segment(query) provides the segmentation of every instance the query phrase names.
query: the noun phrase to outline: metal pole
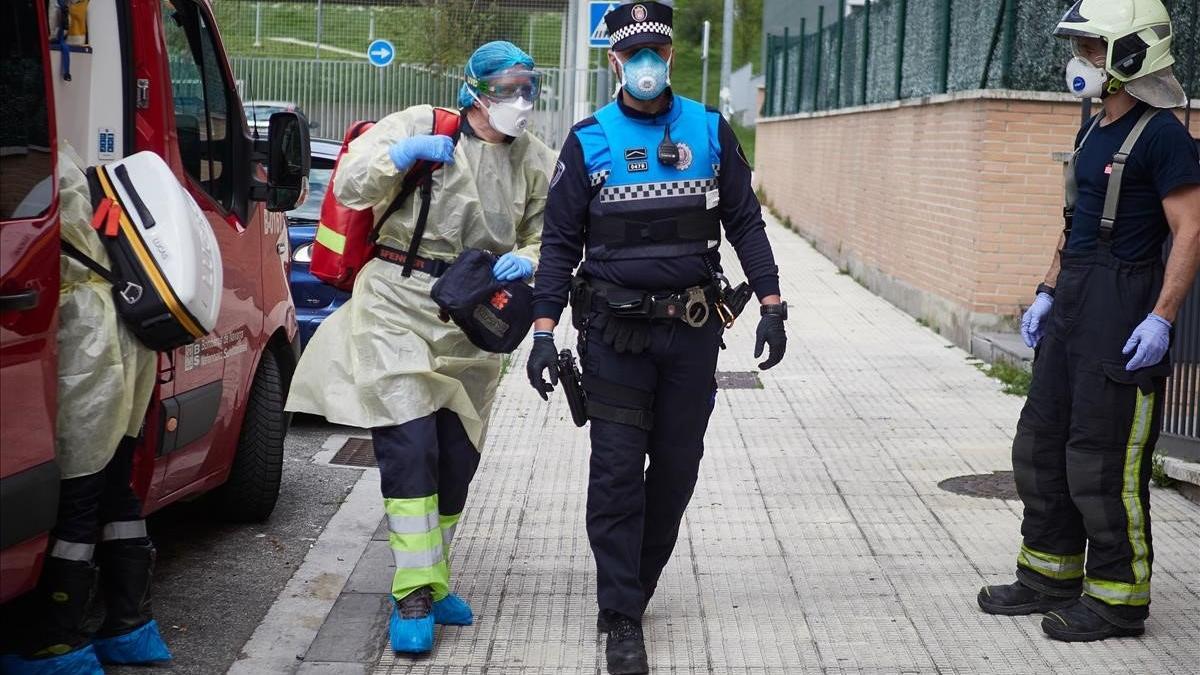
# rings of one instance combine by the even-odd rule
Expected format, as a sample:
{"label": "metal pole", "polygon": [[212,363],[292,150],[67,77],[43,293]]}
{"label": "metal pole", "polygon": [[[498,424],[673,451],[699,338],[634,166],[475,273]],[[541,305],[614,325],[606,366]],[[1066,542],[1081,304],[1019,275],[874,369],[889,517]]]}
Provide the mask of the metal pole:
{"label": "metal pole", "polygon": [[369,13],[368,42],[374,41],[375,37],[375,25],[374,6],[370,6],[368,9]]}
{"label": "metal pole", "polygon": [[939,49],[938,78],[938,93],[946,93],[948,89],[949,64],[951,41],[952,21],[951,23],[952,0],[940,0],[939,7]]}
{"label": "metal pole", "polygon": [[701,103],[707,105],[708,74],[709,58],[709,52],[711,21],[705,20],[703,24],[703,31],[701,51],[702,69],[701,98]]}
{"label": "metal pole", "polygon": [[835,76],[835,98],[834,107],[840,107],[842,99],[842,72],[843,56],[844,34],[845,0],[838,0],[837,52]]}
{"label": "metal pole", "polygon": [[581,0],[570,4],[577,4],[575,34],[575,69],[574,73],[575,85],[574,91],[575,95],[574,114],[573,121],[581,120],[589,115],[591,111],[589,96],[590,50],[589,44],[590,36],[588,5]]}
{"label": "metal pole", "polygon": [[784,48],[783,51],[782,74],[781,99],[782,112],[785,114],[789,113],[787,92],[788,88],[789,62],[790,51],[789,28],[785,26],[784,30],[783,41]]}
{"label": "metal pole", "polygon": [[820,110],[820,96],[821,74],[823,56],[822,52],[823,48],[824,18],[824,5],[818,6],[818,18],[817,23],[818,29],[816,33],[816,56],[814,72],[814,86],[813,109],[815,111]]}
{"label": "metal pole", "polygon": [[253,46],[257,48],[262,46],[261,39],[261,14],[262,4],[260,0],[256,4],[255,27],[255,34]]}
{"label": "metal pole", "polygon": [[1012,87],[1012,70],[1014,58],[1016,29],[1018,17],[1016,0],[1005,0],[1003,33],[1001,75],[1001,86],[1007,89]]}
{"label": "metal pole", "polygon": [[860,96],[860,105],[866,105],[868,89],[868,65],[871,52],[870,47],[870,41],[871,37],[870,28],[870,16],[871,0],[865,0],[863,17],[864,25],[864,43],[861,67],[860,84],[861,91]]}
{"label": "metal pole", "polygon": [[719,107],[723,115],[729,108],[730,85],[732,68],[733,34],[734,10],[734,0],[724,0],[722,35],[722,48],[719,97],[720,101]]}
{"label": "metal pole", "polygon": [[320,49],[323,23],[322,19],[323,19],[322,13],[323,9],[322,4],[322,0],[317,0],[316,17],[316,53],[315,57],[318,61],[320,58]]}
{"label": "metal pole", "polygon": [[796,112],[803,112],[803,91],[805,75],[806,47],[806,17],[801,17],[798,53],[798,75],[795,99],[795,108]]}
{"label": "metal pole", "polygon": [[894,86],[894,98],[898,100],[902,98],[903,67],[904,53],[904,46],[906,30],[905,26],[907,11],[907,0],[898,0],[896,9],[897,13],[897,27],[895,61]]}

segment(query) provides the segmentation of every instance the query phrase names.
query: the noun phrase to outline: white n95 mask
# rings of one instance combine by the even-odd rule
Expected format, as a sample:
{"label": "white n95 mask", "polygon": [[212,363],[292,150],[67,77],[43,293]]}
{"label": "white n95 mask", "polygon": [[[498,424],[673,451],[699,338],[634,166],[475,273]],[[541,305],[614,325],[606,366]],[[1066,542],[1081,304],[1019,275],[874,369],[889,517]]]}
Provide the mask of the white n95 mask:
{"label": "white n95 mask", "polygon": [[1091,98],[1099,98],[1103,93],[1105,84],[1109,78],[1106,71],[1093,65],[1082,57],[1075,57],[1068,62],[1065,69],[1065,79],[1068,90],[1075,96],[1082,99]]}

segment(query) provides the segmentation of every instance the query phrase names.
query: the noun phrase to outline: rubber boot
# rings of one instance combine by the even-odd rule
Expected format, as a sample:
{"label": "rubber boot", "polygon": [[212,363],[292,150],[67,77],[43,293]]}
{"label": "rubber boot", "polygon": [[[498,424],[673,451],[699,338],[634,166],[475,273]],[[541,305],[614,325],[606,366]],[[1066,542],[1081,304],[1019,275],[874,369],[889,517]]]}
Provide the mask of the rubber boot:
{"label": "rubber boot", "polygon": [[469,626],[473,624],[473,611],[467,602],[455,594],[449,594],[443,599],[433,602],[432,611],[435,623],[441,625]]}
{"label": "rubber boot", "polygon": [[101,675],[103,670],[89,639],[85,626],[92,600],[97,571],[91,562],[75,561],[52,557],[46,557],[41,578],[32,598],[30,632],[27,642],[30,646],[29,652],[20,655],[12,654],[0,658],[0,672],[18,675]]}
{"label": "rubber boot", "polygon": [[100,566],[101,586],[106,607],[105,619],[94,641],[97,654],[102,662],[113,664],[145,664],[169,661],[172,655],[162,638],[151,612],[151,584],[156,555],[156,551],[152,544],[123,541],[101,543],[97,550],[97,560]]}
{"label": "rubber boot", "polygon": [[608,626],[606,645],[607,670],[610,675],[641,675],[649,672],[648,659],[645,647],[642,627],[639,621],[618,613],[609,611],[606,618]]}
{"label": "rubber boot", "polygon": [[432,612],[432,590],[427,586],[416,590],[396,602],[389,623],[389,639],[394,652],[419,654],[429,652],[433,645],[434,619]]}
{"label": "rubber boot", "polygon": [[978,606],[985,612],[990,614],[1014,616],[1046,612],[1068,606],[1078,601],[1078,592],[1068,596],[1053,596],[1042,593],[1026,585],[1019,580],[1010,584],[986,586],[981,589],[977,597]]}

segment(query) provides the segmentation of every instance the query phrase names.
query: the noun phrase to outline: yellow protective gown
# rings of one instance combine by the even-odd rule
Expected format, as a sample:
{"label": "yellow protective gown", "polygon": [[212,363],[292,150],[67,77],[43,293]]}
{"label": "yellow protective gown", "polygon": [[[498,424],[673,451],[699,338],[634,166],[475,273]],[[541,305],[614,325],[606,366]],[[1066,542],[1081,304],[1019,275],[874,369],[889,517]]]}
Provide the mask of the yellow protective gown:
{"label": "yellow protective gown", "polygon": [[[65,254],[60,256],[59,328],[57,333],[58,355],[58,397],[56,437],[57,459],[63,479],[89,475],[102,470],[110,461],[122,437],[138,435],[155,385],[157,354],[139,342],[118,318],[110,283]],[[106,268],[110,267],[109,257],[90,223],[93,211],[82,161],[65,141],[60,144],[60,173],[61,237]]]}
{"label": "yellow protective gown", "polygon": [[[286,408],[290,411],[318,414],[335,423],[367,428],[398,425],[447,408],[457,413],[472,444],[481,450],[501,368],[500,356],[477,349],[455,324],[442,322],[429,292],[435,279],[417,270],[405,279],[398,265],[376,259],[364,266],[355,282],[352,298],[325,321],[310,340],[297,367]],[[456,145],[453,162],[433,174],[432,199],[419,256],[451,261],[466,248],[479,248],[501,254],[512,251],[536,263],[549,180],[556,157],[538,138],[525,134],[508,143],[489,143],[465,133]],[[339,201],[352,208],[373,208],[379,218],[400,189],[403,175],[389,159],[388,148],[399,139],[432,132],[433,108],[418,106],[387,116],[353,142],[339,164],[332,186]],[[421,198],[415,194],[380,230],[379,242],[394,249],[408,250]]]}

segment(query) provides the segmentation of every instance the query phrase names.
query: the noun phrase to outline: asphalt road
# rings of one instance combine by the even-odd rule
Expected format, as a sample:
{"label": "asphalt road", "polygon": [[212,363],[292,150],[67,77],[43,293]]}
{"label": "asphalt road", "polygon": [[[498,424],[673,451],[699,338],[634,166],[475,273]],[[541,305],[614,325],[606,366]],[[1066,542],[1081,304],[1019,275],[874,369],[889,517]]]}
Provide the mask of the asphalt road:
{"label": "asphalt road", "polygon": [[[275,511],[266,523],[233,526],[207,516],[203,500],[173,506],[149,519],[150,532],[160,552],[153,593],[154,611],[164,637],[176,658],[170,666],[151,670],[155,673],[223,673],[232,663],[302,560],[358,478],[361,470],[312,464],[311,459],[330,435],[347,431],[315,418],[297,416],[286,441],[282,488]],[[146,668],[110,668],[106,672],[127,675],[146,675]]]}

